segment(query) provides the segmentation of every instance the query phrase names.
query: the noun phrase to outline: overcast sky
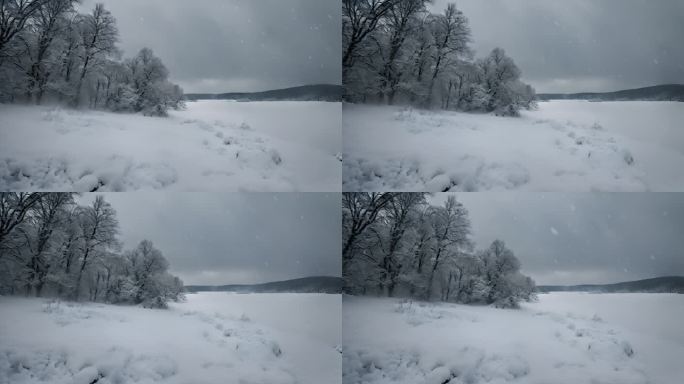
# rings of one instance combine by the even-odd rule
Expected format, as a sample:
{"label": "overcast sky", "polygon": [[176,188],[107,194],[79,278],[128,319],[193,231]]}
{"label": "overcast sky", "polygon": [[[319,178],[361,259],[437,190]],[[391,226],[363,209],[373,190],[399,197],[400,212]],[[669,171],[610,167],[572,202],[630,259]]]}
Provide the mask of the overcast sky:
{"label": "overcast sky", "polygon": [[[684,83],[684,0],[540,0],[511,1],[505,0],[457,0],[457,5],[469,19],[472,30],[473,44],[478,56],[483,56],[497,46],[504,48],[522,70],[524,80],[531,84],[540,92],[606,91],[668,83]],[[451,0],[436,0],[432,9],[442,11]]]}
{"label": "overcast sky", "polygon": [[[504,240],[521,261],[523,272],[534,278],[538,284],[608,283],[667,275],[684,275],[684,193],[577,193],[573,194],[553,193],[485,193],[456,193],[457,199],[468,209],[472,223],[473,238],[479,248],[484,248],[497,238]],[[433,202],[443,202],[448,194],[437,194],[431,198]]]}
{"label": "overcast sky", "polygon": [[[133,193],[109,193],[103,194],[116,210],[120,225],[120,237],[126,249],[131,249],[144,239],[150,239],[170,262],[172,273],[181,277],[186,284],[256,283],[317,275],[341,276],[341,225],[340,194],[304,193],[193,193],[137,192]],[[97,194],[83,194],[79,199],[82,204],[92,202]]]}
{"label": "overcast sky", "polygon": [[120,46],[128,58],[144,47],[149,47],[161,58],[170,71],[171,80],[181,85],[186,93],[244,91],[257,91],[316,83],[341,83],[341,3],[336,0],[90,0],[83,0],[81,12],[92,10],[95,3],[103,2],[116,18],[120,33]]}

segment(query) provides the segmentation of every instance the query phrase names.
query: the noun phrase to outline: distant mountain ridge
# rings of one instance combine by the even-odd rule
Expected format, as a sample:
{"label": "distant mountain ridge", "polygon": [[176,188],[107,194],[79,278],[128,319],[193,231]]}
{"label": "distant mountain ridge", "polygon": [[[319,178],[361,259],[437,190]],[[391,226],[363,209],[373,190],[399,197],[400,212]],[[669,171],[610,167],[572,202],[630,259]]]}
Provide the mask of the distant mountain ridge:
{"label": "distant mountain ridge", "polygon": [[329,276],[313,276],[302,278],[258,284],[239,284],[212,286],[213,285],[189,285],[185,286],[185,290],[192,293],[206,291],[219,291],[249,293],[327,293],[334,294],[341,293],[342,287],[342,278]]}
{"label": "distant mountain ridge", "polygon": [[551,100],[582,100],[607,101],[684,101],[684,85],[680,84],[665,84],[654,86],[610,92],[592,92],[565,94],[557,93],[543,93],[537,94],[537,99],[542,101]]}
{"label": "distant mountain ridge", "polygon": [[240,92],[213,94],[205,93],[194,93],[186,94],[185,98],[190,101],[201,100],[225,100],[248,101],[323,101],[336,102],[341,101],[342,93],[343,89],[341,85],[325,84],[316,84],[257,92]]}
{"label": "distant mountain ridge", "polygon": [[541,285],[536,287],[539,292],[553,292],[566,291],[589,292],[614,293],[644,292],[657,293],[684,293],[684,276],[666,276],[611,284],[591,284],[564,286],[556,285]]}

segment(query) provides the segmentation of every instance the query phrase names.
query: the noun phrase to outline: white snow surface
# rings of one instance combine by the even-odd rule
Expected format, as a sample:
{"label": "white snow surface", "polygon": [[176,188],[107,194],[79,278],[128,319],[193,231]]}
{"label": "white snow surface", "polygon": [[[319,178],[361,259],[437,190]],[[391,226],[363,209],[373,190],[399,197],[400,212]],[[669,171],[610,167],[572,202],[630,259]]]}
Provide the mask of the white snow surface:
{"label": "white snow surface", "polygon": [[684,295],[670,294],[630,294],[551,293],[540,295],[538,302],[523,305],[519,310],[440,303],[430,303],[391,299],[345,297],[343,301],[343,383],[478,384],[482,383],[569,384],[669,384],[681,382],[684,372],[684,335],[680,322],[684,315]]}
{"label": "white snow surface", "polygon": [[540,102],[537,111],[523,111],[521,117],[501,117],[484,114],[420,110],[403,107],[374,106],[345,104],[343,108],[343,191],[483,191],[487,190],[570,191],[684,191],[684,102],[596,102],[563,100]]}
{"label": "white snow surface", "polygon": [[152,310],[138,307],[73,303],[0,296],[0,384],[52,383],[56,384],[173,383],[270,384],[339,383],[341,379],[341,296],[321,294],[231,294],[223,292],[189,294],[187,302],[172,304],[169,310]]}
{"label": "white snow surface", "polygon": [[341,103],[315,102],[236,102],[220,100],[187,102],[187,110],[170,112],[170,116],[165,118],[109,112],[66,109],[50,106],[0,105],[0,190],[27,191],[114,191],[166,189],[184,191],[340,191],[341,184]]}

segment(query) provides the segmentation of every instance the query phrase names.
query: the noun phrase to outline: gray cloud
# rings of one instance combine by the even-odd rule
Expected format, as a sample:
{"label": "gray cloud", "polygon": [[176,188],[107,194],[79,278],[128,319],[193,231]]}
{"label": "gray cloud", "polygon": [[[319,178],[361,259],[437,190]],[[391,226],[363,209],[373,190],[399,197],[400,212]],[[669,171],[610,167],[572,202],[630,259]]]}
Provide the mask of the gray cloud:
{"label": "gray cloud", "polygon": [[[149,193],[109,193],[103,194],[116,210],[120,223],[120,236],[126,249],[131,249],[144,239],[149,239],[160,249],[170,262],[172,272],[183,278],[186,284],[254,283],[314,275],[326,275],[339,276],[341,272],[341,215],[339,194],[305,193]],[[85,194],[79,199],[82,204],[91,202],[97,194]]]}
{"label": "gray cloud", "polygon": [[[684,31],[684,2],[680,0],[660,0],[656,1],[638,0],[534,0],[518,1],[496,0],[458,0],[457,5],[470,20],[474,39],[473,44],[478,56],[483,56],[496,46],[502,47],[512,56],[523,72],[524,79],[543,92],[605,91],[667,83],[684,83],[684,45],[680,44]],[[441,11],[450,0],[436,0],[432,7],[434,11]]]}
{"label": "gray cloud", "polygon": [[96,2],[103,2],[116,18],[120,32],[120,46],[129,57],[143,47],[151,47],[170,69],[172,80],[183,86],[186,92],[254,91],[316,83],[341,83],[341,6],[337,0],[198,0],[194,1],[176,0],[84,0],[80,10],[85,12],[92,9]]}
{"label": "gray cloud", "polygon": [[[497,238],[504,240],[521,260],[523,270],[542,284],[606,283],[666,275],[684,275],[684,195],[680,193],[512,193],[461,193],[456,196],[469,211],[473,228],[473,237],[479,248],[484,248]],[[442,202],[448,194],[438,194],[432,197],[433,202]]]}

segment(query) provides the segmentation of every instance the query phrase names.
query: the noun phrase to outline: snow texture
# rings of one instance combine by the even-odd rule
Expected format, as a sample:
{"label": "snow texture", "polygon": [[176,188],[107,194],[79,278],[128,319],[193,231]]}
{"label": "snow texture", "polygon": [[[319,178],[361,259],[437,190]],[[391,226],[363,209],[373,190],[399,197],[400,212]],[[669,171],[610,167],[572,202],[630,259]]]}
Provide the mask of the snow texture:
{"label": "snow texture", "polygon": [[684,191],[684,131],[680,128],[684,117],[684,104],[676,102],[617,102],[551,101],[540,103],[537,111],[522,111],[519,118],[460,112],[420,110],[404,107],[345,105],[343,116],[343,191],[484,191],[488,190],[573,191]]}
{"label": "snow texture", "polygon": [[339,383],[341,379],[341,323],[341,299],[339,295],[313,294],[232,294],[220,293],[189,294],[187,303],[172,304],[170,310],[154,310],[137,307],[74,303],[0,296],[0,384],[52,383],[99,384],[128,383],[209,383],[250,384]]}
{"label": "snow texture", "polygon": [[554,293],[541,295],[538,303],[526,304],[519,310],[499,309],[491,307],[430,303],[391,299],[345,297],[343,315],[343,383],[372,383],[479,384],[484,383],[548,383],[567,384],[586,383],[663,384],[679,382],[684,375],[681,358],[684,354],[684,338],[680,320],[684,314],[684,295],[670,294],[611,294]]}
{"label": "snow texture", "polygon": [[147,117],[142,115],[31,106],[0,105],[0,190],[29,191],[115,191],[168,189],[182,191],[339,191],[341,183],[341,104],[320,102],[237,102],[212,100],[187,103],[187,111],[171,111],[168,118]]}

